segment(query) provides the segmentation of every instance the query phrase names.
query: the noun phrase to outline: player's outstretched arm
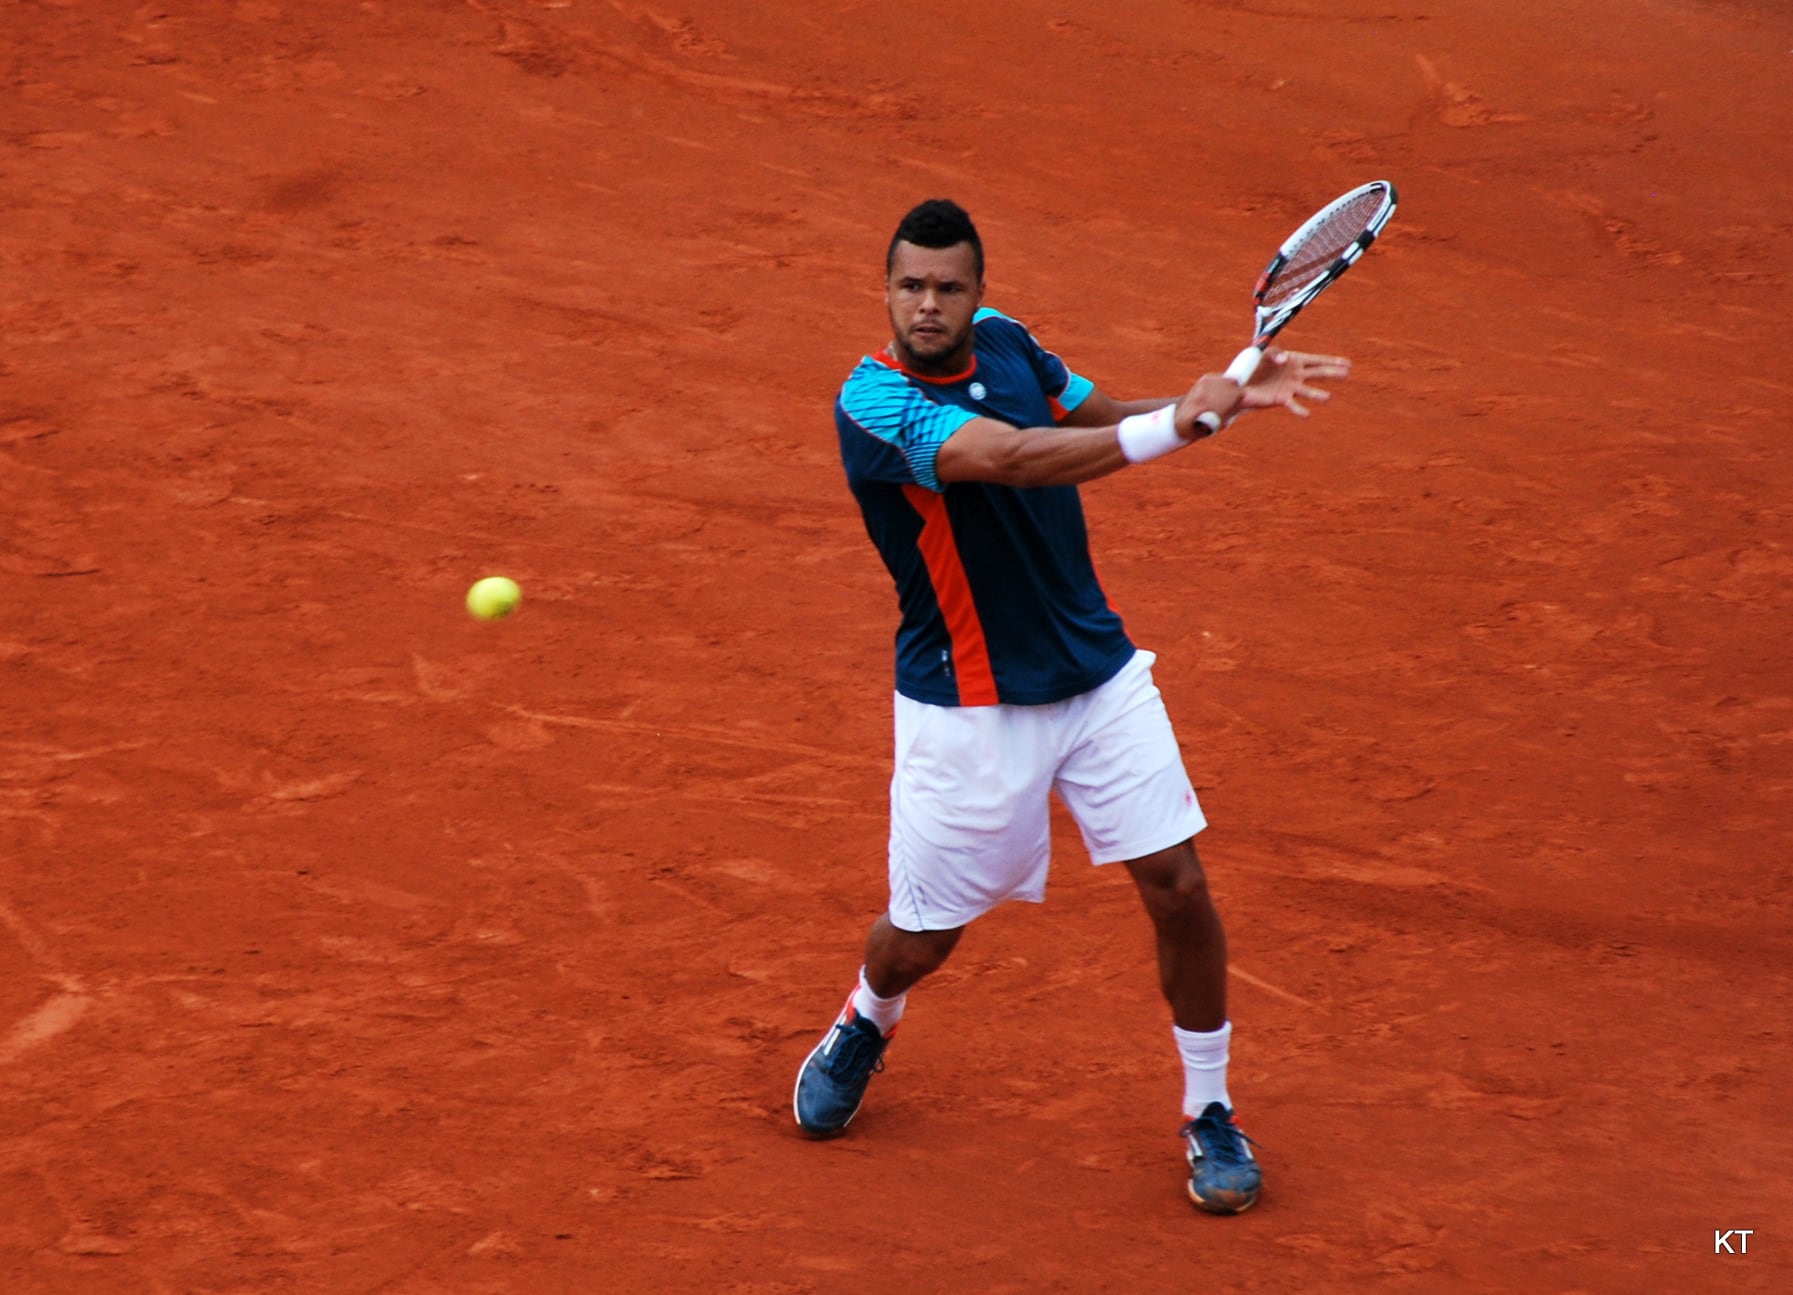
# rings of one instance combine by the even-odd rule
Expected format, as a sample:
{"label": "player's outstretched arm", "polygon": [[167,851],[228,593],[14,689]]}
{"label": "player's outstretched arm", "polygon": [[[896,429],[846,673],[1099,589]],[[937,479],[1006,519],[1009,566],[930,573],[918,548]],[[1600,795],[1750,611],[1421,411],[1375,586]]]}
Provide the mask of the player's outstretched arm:
{"label": "player's outstretched arm", "polygon": [[1170,452],[1210,433],[1198,419],[1209,413],[1223,426],[1244,412],[1281,407],[1302,418],[1310,415],[1308,405],[1326,402],[1332,394],[1319,383],[1345,378],[1352,368],[1348,358],[1279,350],[1267,351],[1250,381],[1242,388],[1222,375],[1206,374],[1179,400],[1118,401],[1097,389],[1091,392],[1060,428],[1018,428],[993,419],[975,419],[959,428],[939,449],[934,467],[941,482],[982,481],[1018,487],[1079,484]]}
{"label": "player's outstretched arm", "polygon": [[[1074,419],[1059,427],[1019,428],[994,419],[975,419],[961,426],[939,448],[934,464],[940,482],[982,481],[1022,488],[1083,483],[1157,454],[1141,455],[1141,444],[1160,445],[1159,454],[1210,434],[1197,417],[1208,412],[1225,422],[1242,408],[1243,392],[1238,385],[1218,374],[1205,375],[1178,401],[1107,402],[1097,406],[1113,420],[1097,425],[1077,425]],[[1151,420],[1149,430],[1141,420]]]}

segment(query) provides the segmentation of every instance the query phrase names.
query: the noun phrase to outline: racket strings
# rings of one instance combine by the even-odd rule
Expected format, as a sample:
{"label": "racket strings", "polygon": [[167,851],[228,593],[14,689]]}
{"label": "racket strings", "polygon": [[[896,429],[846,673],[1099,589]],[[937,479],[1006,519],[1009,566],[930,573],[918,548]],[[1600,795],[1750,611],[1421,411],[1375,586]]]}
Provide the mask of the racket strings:
{"label": "racket strings", "polygon": [[1315,279],[1323,275],[1372,228],[1374,219],[1385,203],[1380,193],[1367,193],[1357,196],[1323,217],[1285,253],[1286,260],[1266,286],[1262,298],[1264,308],[1272,308],[1301,292]]}

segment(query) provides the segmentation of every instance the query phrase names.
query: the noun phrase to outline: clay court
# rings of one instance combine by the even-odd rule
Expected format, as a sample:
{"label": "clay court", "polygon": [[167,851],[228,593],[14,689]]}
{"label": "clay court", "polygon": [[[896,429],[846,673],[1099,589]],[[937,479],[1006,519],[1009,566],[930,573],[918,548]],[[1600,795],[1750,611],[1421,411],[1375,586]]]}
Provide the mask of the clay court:
{"label": "clay court", "polygon": [[[22,3],[0,17],[0,1287],[7,1295],[1467,1291],[1774,1291],[1793,1283],[1793,974],[1793,365],[1785,295],[1793,245],[1793,12],[1764,0],[1460,0],[935,4],[584,0]],[[1176,1065],[1146,922],[1124,871],[1091,868],[1061,815],[1049,901],[994,913],[920,992],[850,1137],[806,1142],[788,1112],[794,1070],[841,1002],[884,894],[893,596],[842,480],[830,406],[850,366],[886,341],[881,260],[896,218],[921,197],[953,196],[978,218],[989,252],[989,299],[1115,395],[1173,395],[1248,340],[1250,286],[1275,244],[1322,201],[1369,178],[1395,182],[1402,208],[1373,252],[1284,336],[1358,366],[1313,420],[1264,414],[1179,456],[1084,489],[1102,579],[1156,668],[1211,824],[1200,845],[1230,927],[1235,1094],[1266,1171],[1262,1204],[1236,1220],[1200,1216],[1182,1196]],[[461,594],[494,571],[525,588],[515,617],[475,623]]]}

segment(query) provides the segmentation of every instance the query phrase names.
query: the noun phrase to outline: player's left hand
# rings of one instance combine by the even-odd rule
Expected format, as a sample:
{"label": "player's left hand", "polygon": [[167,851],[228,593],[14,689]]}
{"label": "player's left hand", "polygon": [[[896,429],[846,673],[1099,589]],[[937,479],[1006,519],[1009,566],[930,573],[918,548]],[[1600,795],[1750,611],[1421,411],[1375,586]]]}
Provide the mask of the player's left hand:
{"label": "player's left hand", "polygon": [[1315,383],[1345,378],[1350,373],[1351,363],[1347,357],[1325,356],[1276,349],[1265,352],[1253,377],[1243,388],[1242,411],[1281,407],[1298,416],[1305,417],[1311,412],[1303,402],[1322,403],[1331,398],[1331,393]]}

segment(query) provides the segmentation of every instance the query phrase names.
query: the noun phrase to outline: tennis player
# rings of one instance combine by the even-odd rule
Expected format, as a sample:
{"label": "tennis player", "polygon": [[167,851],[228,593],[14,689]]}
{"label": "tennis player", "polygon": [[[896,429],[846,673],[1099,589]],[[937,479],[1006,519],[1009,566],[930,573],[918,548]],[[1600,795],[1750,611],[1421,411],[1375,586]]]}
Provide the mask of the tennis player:
{"label": "tennis player", "polygon": [[1179,398],[1117,401],[1071,371],[1020,323],[984,305],[984,250],[971,218],[955,202],[925,201],[904,216],[888,246],[886,292],[892,341],[859,363],[843,385],[834,412],[846,474],[871,539],[895,580],[901,619],[896,638],[895,769],[891,787],[888,909],[872,923],[857,983],[838,1018],[801,1065],[793,1097],[797,1124],[813,1137],[840,1135],[855,1115],[903,1014],[909,990],[948,959],[967,924],[1006,900],[1043,901],[1049,861],[1049,793],[1057,792],[1074,817],[1093,863],[1126,866],[1155,928],[1160,975],[1185,1080],[1182,1129],[1190,1198],[1206,1212],[1237,1214],[1258,1200],[1262,1178],[1226,1087],[1229,1055],[1225,935],[1192,840],[1206,824],[1151,671],[1155,657],[1131,642],[1093,572],[1078,484],[1171,454],[1209,433],[1199,416],[1223,426],[1245,412],[1280,407],[1300,416],[1329,393],[1315,383],[1345,376],[1347,360],[1272,350],[1246,387],[1208,373]]}

